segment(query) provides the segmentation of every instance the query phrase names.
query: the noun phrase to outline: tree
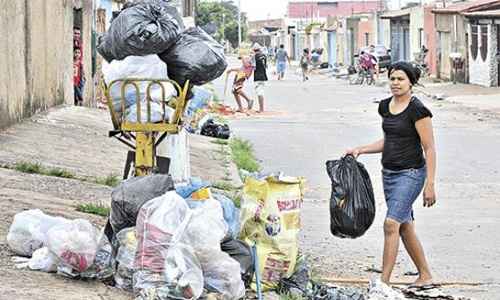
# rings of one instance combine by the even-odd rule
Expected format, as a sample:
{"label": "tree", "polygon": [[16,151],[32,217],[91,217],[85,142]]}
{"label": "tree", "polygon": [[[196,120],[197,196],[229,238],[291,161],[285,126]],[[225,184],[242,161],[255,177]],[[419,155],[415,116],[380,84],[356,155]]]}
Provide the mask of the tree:
{"label": "tree", "polygon": [[[238,7],[234,4],[232,0],[225,0],[221,2],[203,1],[198,4],[196,20],[197,24],[210,34],[221,43],[223,37],[231,43],[233,47],[237,47],[238,43]],[[246,37],[247,27],[246,16],[243,12],[241,17],[242,37]]]}

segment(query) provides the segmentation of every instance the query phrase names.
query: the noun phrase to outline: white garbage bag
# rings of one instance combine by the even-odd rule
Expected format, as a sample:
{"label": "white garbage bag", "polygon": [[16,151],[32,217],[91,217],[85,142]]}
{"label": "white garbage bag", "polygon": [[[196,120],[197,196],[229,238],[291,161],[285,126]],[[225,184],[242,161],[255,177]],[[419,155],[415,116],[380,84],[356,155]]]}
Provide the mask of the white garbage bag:
{"label": "white garbage bag", "polygon": [[384,283],[379,279],[372,279],[369,284],[367,300],[403,300],[407,299],[402,293],[395,290],[391,288],[391,287]]}
{"label": "white garbage bag", "polygon": [[[143,123],[150,122],[157,123],[165,120],[169,123],[174,114],[174,109],[165,104],[165,110],[161,104],[155,102],[151,102],[150,113],[150,119],[148,122],[147,105],[146,101],[141,101],[140,108],[141,113],[140,122]],[[134,123],[138,122],[137,110],[137,106],[135,103],[126,110],[126,115],[125,117],[128,122]]]}
{"label": "white garbage bag", "polygon": [[60,226],[56,226],[50,229],[48,233],[48,247],[58,258],[60,262],[60,266],[67,269],[70,268],[78,273],[86,270],[93,264],[99,244],[99,232],[89,221],[81,219],[76,219],[67,224]]}
{"label": "white garbage bag", "polygon": [[48,247],[43,247],[33,252],[33,256],[28,262],[28,267],[33,270],[39,270],[45,272],[56,272],[57,270],[58,259],[56,255],[51,252]]}
{"label": "white garbage bag", "polygon": [[71,221],[61,217],[54,217],[44,214],[40,209],[33,209],[31,210],[24,211],[15,215],[6,238],[10,249],[19,255],[24,256],[31,257],[34,251],[47,245],[47,232],[53,227],[57,225],[64,225]]}
{"label": "white garbage bag", "polygon": [[[110,64],[103,60],[102,70],[105,82],[108,88],[112,81],[119,79],[135,78],[146,79],[168,79],[167,68],[166,64],[156,55],[148,55],[146,56],[129,56],[122,60],[113,60]],[[115,83],[110,90],[110,96],[113,102],[113,107],[116,112],[122,112],[122,108],[121,103],[122,83]],[[137,103],[137,93],[135,89],[132,85],[127,85],[125,92],[125,109],[126,109]],[[165,97],[166,102],[172,97],[177,95],[177,91],[173,85],[169,83],[164,83]],[[162,88],[156,84],[151,87],[150,93],[153,101],[158,102],[162,100],[161,94]],[[147,91],[148,82],[143,82],[139,84],[139,99],[145,102]]]}
{"label": "white garbage bag", "polygon": [[133,281],[132,283],[134,269],[134,265],[135,255],[137,248],[137,240],[135,231],[135,227],[131,227],[120,230],[116,235],[116,240],[118,244],[118,250],[115,258],[117,263],[115,275],[114,277],[117,287],[126,290],[132,291],[133,287]]}
{"label": "white garbage bag", "polygon": [[158,155],[165,156],[170,158],[170,164],[169,171],[175,184],[187,184],[191,176],[190,154],[189,149],[189,137],[186,130],[182,129],[178,134],[170,135],[161,143],[157,149]]}

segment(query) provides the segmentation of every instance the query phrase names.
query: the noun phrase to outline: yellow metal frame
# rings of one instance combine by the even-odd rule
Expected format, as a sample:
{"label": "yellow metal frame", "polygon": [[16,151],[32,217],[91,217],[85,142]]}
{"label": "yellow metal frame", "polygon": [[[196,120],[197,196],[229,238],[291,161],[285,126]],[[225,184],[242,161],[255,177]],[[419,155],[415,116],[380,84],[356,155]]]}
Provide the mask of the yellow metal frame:
{"label": "yellow metal frame", "polygon": [[[157,79],[133,78],[126,78],[112,81],[108,86],[104,86],[105,95],[115,131],[124,134],[127,139],[131,137],[135,139],[135,147],[129,143],[125,143],[135,149],[135,176],[144,176],[152,173],[155,167],[156,149],[156,139],[159,134],[177,134],[181,128],[182,118],[187,103],[186,99],[189,87],[189,81],[186,82],[183,88],[176,82],[171,80]],[[175,106],[174,114],[170,123],[168,119],[157,123],[151,123],[151,103],[153,100],[151,96],[151,88],[157,84],[161,89],[161,101],[163,117],[165,115],[167,106]],[[125,109],[125,95],[129,85],[135,90],[137,113],[137,123],[127,122],[124,115]],[[110,90],[117,84],[121,84],[121,111],[118,112],[113,105],[113,100],[110,95]],[[147,118],[147,122],[142,122],[141,113],[140,84],[147,83],[146,92]],[[165,98],[165,88],[163,83],[171,83],[177,89],[177,97],[174,97],[168,104]]]}

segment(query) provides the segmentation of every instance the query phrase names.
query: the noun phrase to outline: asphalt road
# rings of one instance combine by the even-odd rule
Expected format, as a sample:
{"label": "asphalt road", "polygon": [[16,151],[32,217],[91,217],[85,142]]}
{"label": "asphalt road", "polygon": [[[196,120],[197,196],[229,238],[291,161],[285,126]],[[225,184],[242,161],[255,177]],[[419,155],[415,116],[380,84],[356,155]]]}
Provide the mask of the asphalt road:
{"label": "asphalt road", "polygon": [[[370,174],[374,187],[377,204],[377,216],[373,225],[364,236],[355,240],[343,240],[332,236],[329,231],[329,214],[328,203],[330,191],[330,182],[324,165],[327,160],[340,158],[346,148],[374,141],[382,136],[381,121],[378,115],[376,101],[389,95],[387,87],[351,86],[344,80],[317,75],[307,82],[301,82],[295,72],[290,72],[284,81],[269,80],[266,92],[266,108],[270,114],[233,119],[229,122],[234,135],[250,140],[265,172],[282,171],[289,175],[307,177],[308,189],[303,209],[303,228],[301,236],[301,251],[311,255],[319,271],[325,276],[333,277],[366,279],[378,274],[366,272],[367,267],[380,267],[383,242],[382,227],[385,211],[380,172],[380,155],[361,156],[359,160],[364,163]],[[476,287],[452,286],[451,292],[480,299],[500,299],[500,236],[498,230],[500,223],[500,158],[500,119],[498,115],[478,108],[467,108],[455,103],[426,99],[422,94],[421,99],[433,111],[438,160],[437,185],[438,204],[432,208],[423,208],[420,199],[415,205],[417,231],[426,251],[436,282],[479,282],[488,284]],[[405,251],[401,249],[393,279],[412,281],[416,277],[404,276],[405,271],[415,270]],[[248,84],[245,88],[251,96],[255,98],[252,84]],[[224,84],[220,80],[215,87],[221,92]],[[226,103],[233,105],[231,97],[226,95]]]}

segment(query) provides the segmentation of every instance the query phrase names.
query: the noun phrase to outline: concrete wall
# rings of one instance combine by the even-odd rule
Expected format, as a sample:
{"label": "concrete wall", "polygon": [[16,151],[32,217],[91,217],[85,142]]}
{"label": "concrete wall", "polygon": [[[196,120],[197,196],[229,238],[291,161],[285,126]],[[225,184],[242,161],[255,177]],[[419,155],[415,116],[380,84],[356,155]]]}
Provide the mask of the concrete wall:
{"label": "concrete wall", "polygon": [[415,54],[419,52],[421,47],[420,42],[420,30],[424,31],[424,8],[421,6],[419,6],[411,9],[410,18],[410,60],[414,60]]}
{"label": "concrete wall", "polygon": [[73,68],[72,30],[73,26],[73,3],[69,0],[25,0],[7,1],[1,1],[0,22],[0,128],[3,128],[26,117],[55,105],[73,102],[73,88],[72,84]]}
{"label": "concrete wall", "polygon": [[429,67],[430,73],[436,75],[437,69],[437,49],[436,42],[437,44],[436,27],[435,16],[432,12],[432,6],[424,8],[424,24],[425,44],[424,44],[429,51],[426,58],[426,62]]}
{"label": "concrete wall", "polygon": [[[469,71],[470,83],[484,86],[489,87],[494,86],[498,86],[498,72],[496,59],[495,55],[497,50],[496,30],[496,26],[487,25],[488,35],[488,51],[486,59],[485,58],[484,62],[481,56],[480,50],[478,50],[478,54],[475,60],[469,54]],[[468,25],[469,36],[473,36],[470,33],[472,28]],[[478,44],[479,49],[481,47],[481,39],[479,38]],[[479,32],[478,37],[479,37],[482,29],[480,25],[478,31]],[[471,41],[469,41],[469,46],[470,48]]]}

